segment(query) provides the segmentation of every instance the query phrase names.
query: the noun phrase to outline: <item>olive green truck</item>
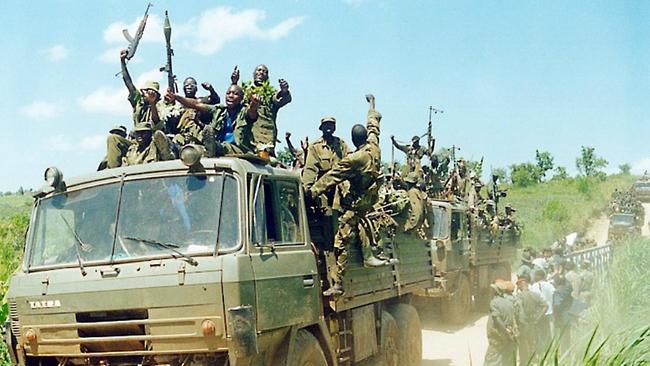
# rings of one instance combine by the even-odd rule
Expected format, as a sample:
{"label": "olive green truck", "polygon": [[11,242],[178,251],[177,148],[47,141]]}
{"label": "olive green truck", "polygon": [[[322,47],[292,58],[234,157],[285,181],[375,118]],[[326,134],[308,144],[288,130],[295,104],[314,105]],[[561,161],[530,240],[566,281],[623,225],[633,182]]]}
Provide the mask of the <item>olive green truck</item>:
{"label": "olive green truck", "polygon": [[[382,239],[389,255],[400,260],[395,264],[378,268],[363,268],[360,252],[353,247],[344,281],[345,295],[336,299],[322,298],[323,285],[331,260],[324,251],[332,242],[323,242],[323,223],[309,218],[298,174],[285,169],[274,168],[251,159],[223,158],[197,161],[177,160],[107,170],[64,180],[56,168],[46,170],[46,186],[37,193],[27,234],[23,265],[11,278],[7,298],[10,313],[3,334],[14,364],[25,366],[101,365],[351,365],[355,364],[420,365],[422,345],[419,315],[413,305],[415,296],[437,296],[449,288],[446,270],[437,274],[436,264],[471,256],[466,240],[455,240],[451,231],[438,228],[437,239],[425,240],[398,233]],[[463,263],[453,280],[476,275]],[[450,205],[443,214],[454,215]]]}

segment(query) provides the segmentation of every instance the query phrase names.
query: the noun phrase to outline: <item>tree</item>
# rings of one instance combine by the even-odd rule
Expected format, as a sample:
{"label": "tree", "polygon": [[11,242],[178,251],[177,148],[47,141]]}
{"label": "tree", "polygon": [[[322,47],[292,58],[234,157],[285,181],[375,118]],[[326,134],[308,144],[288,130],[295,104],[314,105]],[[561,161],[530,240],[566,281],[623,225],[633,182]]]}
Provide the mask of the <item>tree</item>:
{"label": "tree", "polygon": [[603,158],[596,155],[595,148],[591,147],[581,146],[581,156],[576,159],[576,166],[579,172],[587,177],[601,176],[605,174],[600,170],[607,166],[609,162]]}
{"label": "tree", "polygon": [[25,194],[25,191],[23,187],[21,186],[20,186],[16,193],[17,195],[21,195],[21,196]]}
{"label": "tree", "polygon": [[543,180],[546,176],[546,172],[554,168],[554,158],[549,152],[536,150],[535,152],[536,156],[537,173],[538,177],[537,176],[538,182],[544,181]]}
{"label": "tree", "polygon": [[474,172],[478,178],[482,176],[483,161],[482,159],[479,161],[466,160],[466,165],[468,173],[469,172]]}
{"label": "tree", "polygon": [[618,166],[619,169],[621,174],[626,175],[630,175],[631,171],[631,165],[627,163],[626,163]]}
{"label": "tree", "polygon": [[494,168],[496,169],[492,169],[492,171],[491,175],[499,177],[498,178],[499,182],[506,182],[508,178],[507,171],[505,168]]}
{"label": "tree", "polygon": [[539,182],[539,172],[537,166],[529,162],[525,162],[527,163],[514,164],[510,166],[511,171],[510,178],[513,184],[517,186],[524,187],[529,186],[535,184]]}
{"label": "tree", "polygon": [[283,149],[278,152],[276,158],[286,166],[292,166],[293,163],[295,159],[287,147],[284,147]]}
{"label": "tree", "polygon": [[554,175],[552,179],[553,180],[564,180],[569,178],[568,172],[567,171],[565,167],[559,166],[554,169]]}

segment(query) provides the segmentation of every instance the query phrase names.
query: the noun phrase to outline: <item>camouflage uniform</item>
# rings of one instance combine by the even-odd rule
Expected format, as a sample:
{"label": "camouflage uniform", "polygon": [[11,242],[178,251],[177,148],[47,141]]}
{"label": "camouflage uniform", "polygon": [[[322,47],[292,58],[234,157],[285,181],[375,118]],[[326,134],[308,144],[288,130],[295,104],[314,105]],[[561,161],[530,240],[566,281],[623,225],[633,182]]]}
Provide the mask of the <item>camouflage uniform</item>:
{"label": "camouflage uniform", "polygon": [[370,226],[365,217],[379,198],[378,194],[379,188],[378,179],[380,172],[381,154],[379,144],[381,114],[371,109],[368,113],[367,126],[367,142],[342,159],[328,172],[315,182],[311,189],[311,197],[317,197],[334,187],[345,181],[350,181],[350,191],[341,198],[341,206],[344,212],[340,218],[334,244],[336,249],[337,267],[335,282],[339,282],[343,277],[347,263],[349,245],[359,242],[365,257],[372,256],[371,249],[373,234],[370,230]]}
{"label": "camouflage uniform", "polygon": [[[172,160],[174,157],[169,148],[169,143],[164,135],[159,131],[155,131],[151,141],[148,146],[141,150],[138,143],[134,143],[129,147],[125,157],[123,159],[122,165],[125,166],[143,164],[159,161],[168,160]],[[152,131],[151,123],[140,123],[135,127],[134,132],[145,131]]]}
{"label": "camouflage uniform", "polygon": [[107,144],[106,155],[104,159],[100,164],[98,170],[108,169],[119,167],[121,166],[124,155],[125,157],[130,145],[134,142],[123,136],[126,136],[126,128],[123,126],[114,126],[111,130],[107,139]]}
{"label": "camouflage uniform", "polygon": [[393,143],[395,147],[406,154],[407,158],[406,163],[402,171],[402,176],[407,176],[411,172],[416,172],[418,176],[418,179],[423,179],[423,174],[421,164],[421,160],[427,153],[427,149],[422,146],[415,147],[414,144],[400,144],[394,141]]}
{"label": "camouflage uniform", "polygon": [[[327,140],[321,137],[309,145],[306,161],[302,173],[302,181],[305,191],[309,191],[314,184],[337,163],[344,157],[348,155],[349,150],[345,142],[336,136],[332,136],[331,139]],[[322,195],[316,204],[320,207],[331,213],[332,209],[340,209],[340,205],[338,201],[338,194],[331,192],[331,194]],[[326,119],[324,118],[321,123]]]}
{"label": "camouflage uniform", "polygon": [[544,352],[544,350],[536,350],[538,326],[545,315],[548,306],[539,294],[525,289],[516,293],[516,316],[519,334],[518,343],[520,364],[524,365],[528,365],[531,358],[535,351],[539,351]]}
{"label": "camouflage uniform", "polygon": [[201,143],[202,137],[202,131],[205,126],[203,124],[199,119],[199,113],[197,110],[190,108],[184,108],[179,121],[176,127],[177,132],[173,138],[173,142],[181,146],[192,143],[194,144]]}
{"label": "camouflage uniform", "polygon": [[248,114],[249,106],[242,104],[237,112],[233,122],[226,107],[222,105],[216,105],[210,106],[209,111],[212,116],[211,123],[207,126],[211,128],[214,138],[222,143],[227,121],[231,124],[234,136],[234,144],[225,143],[227,153],[239,153],[256,152],[255,138],[252,132],[252,126],[258,122],[250,120]]}
{"label": "camouflage uniform", "polygon": [[[280,108],[287,103],[282,101],[283,99],[291,101],[291,97],[289,91],[282,91],[276,92],[274,88],[269,85],[269,81],[267,79],[261,86],[257,86],[253,83],[244,83],[242,87],[245,97],[244,102],[249,104],[251,95],[256,94],[261,97],[258,109],[258,120],[252,125],[253,145],[264,145],[271,146],[271,150],[274,149],[277,139],[277,123],[276,125],[277,114]],[[264,90],[273,90],[272,95],[267,95]]]}
{"label": "camouflage uniform", "polygon": [[427,195],[416,186],[417,180],[417,173],[411,171],[404,181],[411,186],[410,187],[407,192],[409,202],[408,217],[404,225],[404,232],[408,233],[409,232],[420,229],[424,223],[425,215],[425,204]]}
{"label": "camouflage uniform", "polygon": [[514,303],[503,295],[506,289],[498,285],[500,294],[494,296],[490,303],[490,311],[488,319],[487,328],[488,348],[485,355],[484,366],[509,366],[515,364],[516,356],[516,350],[514,341],[512,337],[515,327],[515,316]]}
{"label": "camouflage uniform", "polygon": [[[160,119],[157,123],[153,121],[152,116],[151,107],[144,99],[142,92],[139,90],[134,90],[134,92],[129,95],[128,99],[133,109],[133,116],[134,126],[140,123],[147,122],[151,123],[154,131],[160,130],[164,132],[167,130],[163,118],[164,110],[166,107],[163,101],[159,100],[155,106],[158,110]],[[156,82],[148,82],[143,89],[153,89],[158,91],[160,85]]]}

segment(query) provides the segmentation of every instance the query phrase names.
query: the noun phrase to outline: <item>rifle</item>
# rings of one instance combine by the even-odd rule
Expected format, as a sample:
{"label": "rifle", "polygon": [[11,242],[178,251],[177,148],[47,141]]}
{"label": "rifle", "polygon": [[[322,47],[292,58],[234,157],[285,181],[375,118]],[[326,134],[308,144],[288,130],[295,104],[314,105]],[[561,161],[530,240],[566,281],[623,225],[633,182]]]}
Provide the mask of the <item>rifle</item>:
{"label": "rifle", "polygon": [[167,11],[165,11],[165,15],[164,26],[163,28],[166,41],[167,62],[165,66],[160,67],[159,71],[167,73],[168,88],[175,94],[178,90],[176,83],[176,77],[173,72],[172,67],[172,58],[174,54],[173,50],[171,47],[171,31],[172,31]]}
{"label": "rifle", "polygon": [[433,162],[433,158],[435,146],[435,138],[433,138],[432,133],[432,114],[444,113],[444,111],[442,110],[437,109],[430,106],[429,109],[429,118],[427,131],[428,151],[429,160]]}
{"label": "rifle", "polygon": [[129,60],[134,56],[139,43],[143,35],[146,24],[148,17],[148,13],[149,9],[152,5],[150,2],[147,7],[143,17],[139,25],[134,37],[130,36],[128,29],[123,29],[122,32],[124,36],[129,43],[127,50],[127,54],[126,59]]}

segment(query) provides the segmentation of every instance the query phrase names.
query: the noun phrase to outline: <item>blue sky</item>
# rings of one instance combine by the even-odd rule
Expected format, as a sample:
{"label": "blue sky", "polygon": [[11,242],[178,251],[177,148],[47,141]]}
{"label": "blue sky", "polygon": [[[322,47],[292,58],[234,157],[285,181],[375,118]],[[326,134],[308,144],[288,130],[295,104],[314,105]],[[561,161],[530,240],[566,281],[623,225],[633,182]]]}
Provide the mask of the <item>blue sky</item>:
{"label": "blue sky", "polygon": [[[441,146],[460,145],[460,155],[474,160],[484,156],[487,169],[535,159],[535,149],[551,151],[557,163],[575,172],[575,159],[582,145],[592,146],[609,161],[612,172],[622,163],[631,163],[637,172],[650,167],[648,99],[650,95],[650,2],[605,1],[422,1],[402,2],[353,0],[345,1],[276,1],[272,2],[232,1],[154,1],[144,39],[129,67],[134,79],[165,78],[155,70],[165,62],[161,21],[165,10],[169,10],[173,29],[174,67],[179,79],[192,75],[200,81],[210,81],[222,95],[234,64],[242,70],[242,79],[249,79],[255,64],[267,63],[272,80],[288,79],[294,99],[278,116],[280,136],[290,130],[296,140],[307,135],[315,140],[320,116],[336,115],[339,135],[349,140],[350,126],[364,120],[366,109],[364,93],[373,92],[384,118],[382,125],[384,159],[390,159],[389,135],[405,140],[426,130],[429,104],[446,111],[434,119],[434,132]],[[4,0],[0,7],[1,45],[0,68],[5,78],[0,93],[4,130],[0,140],[6,155],[0,162],[0,191],[40,186],[44,168],[55,164],[67,177],[93,171],[104,154],[104,139],[109,128],[116,123],[132,126],[122,79],[113,75],[119,70],[119,49],[127,45],[119,32],[126,26],[133,33],[147,1],[66,1],[32,2]]]}

